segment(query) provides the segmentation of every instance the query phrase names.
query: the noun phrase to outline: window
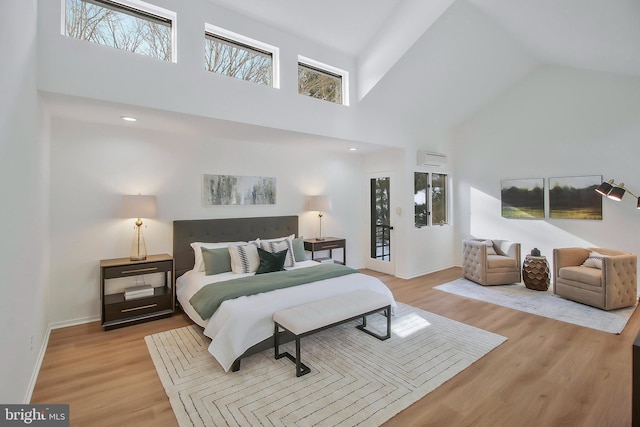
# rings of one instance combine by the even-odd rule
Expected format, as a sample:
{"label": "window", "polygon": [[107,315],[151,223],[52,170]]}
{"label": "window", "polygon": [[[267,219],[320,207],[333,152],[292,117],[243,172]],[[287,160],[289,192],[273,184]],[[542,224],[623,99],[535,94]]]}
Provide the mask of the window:
{"label": "window", "polygon": [[328,101],[339,104],[348,105],[348,74],[347,72],[307,58],[299,57],[298,70],[298,93],[310,97]]}
{"label": "window", "polygon": [[431,224],[443,225],[448,223],[447,210],[447,174],[432,173],[431,176]]}
{"label": "window", "polygon": [[109,0],[64,0],[66,4],[64,26],[63,30],[65,35],[94,43],[144,55],[167,61],[176,61],[174,29],[175,13],[138,0],[115,1]]}
{"label": "window", "polygon": [[278,48],[266,44],[208,24],[205,27],[205,70],[267,86],[279,87],[278,76]]}
{"label": "window", "polygon": [[434,173],[414,172],[414,204],[415,226],[417,228],[432,225],[441,225],[448,224],[448,215],[447,206],[448,202],[447,185],[447,174]]}
{"label": "window", "polygon": [[416,172],[414,175],[414,205],[415,227],[419,228],[428,225],[428,208],[427,203],[428,185],[428,173],[422,173]]}

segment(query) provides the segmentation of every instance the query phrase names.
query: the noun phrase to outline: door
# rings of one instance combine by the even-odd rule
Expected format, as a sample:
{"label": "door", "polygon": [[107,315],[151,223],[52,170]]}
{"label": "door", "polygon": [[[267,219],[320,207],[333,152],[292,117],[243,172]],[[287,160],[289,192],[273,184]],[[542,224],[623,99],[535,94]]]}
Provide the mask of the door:
{"label": "door", "polygon": [[368,194],[369,228],[369,244],[367,261],[365,264],[368,269],[394,275],[395,271],[395,265],[393,253],[393,228],[391,210],[391,176],[388,172],[387,173],[371,174],[368,177]]}

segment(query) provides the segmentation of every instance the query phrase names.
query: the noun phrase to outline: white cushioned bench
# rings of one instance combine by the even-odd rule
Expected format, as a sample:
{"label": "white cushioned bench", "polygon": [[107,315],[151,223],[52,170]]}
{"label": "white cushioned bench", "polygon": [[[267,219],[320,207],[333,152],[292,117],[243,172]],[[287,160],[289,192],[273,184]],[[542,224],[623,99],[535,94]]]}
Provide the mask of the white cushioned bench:
{"label": "white cushioned bench", "polygon": [[[296,363],[296,376],[303,376],[311,370],[301,362],[300,347],[300,338],[354,319],[362,318],[362,324],[355,326],[360,330],[381,340],[390,339],[391,315],[391,299],[388,295],[366,290],[361,290],[308,303],[278,311],[273,315],[274,325],[274,337],[275,359],[286,357]],[[387,319],[387,335],[380,335],[366,329],[366,316],[377,312],[383,312]],[[294,358],[289,352],[280,353],[279,349],[280,339],[280,327],[294,335],[296,348],[296,355]]]}

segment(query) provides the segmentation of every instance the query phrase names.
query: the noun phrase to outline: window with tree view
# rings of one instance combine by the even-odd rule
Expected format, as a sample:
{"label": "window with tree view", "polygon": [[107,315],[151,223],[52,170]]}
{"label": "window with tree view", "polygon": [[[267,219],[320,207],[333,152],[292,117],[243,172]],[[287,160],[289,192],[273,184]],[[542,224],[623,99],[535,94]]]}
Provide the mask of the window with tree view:
{"label": "window with tree view", "polygon": [[340,104],[344,103],[343,102],[342,86],[343,88],[342,76],[302,63],[298,63],[298,92],[303,95]]}
{"label": "window with tree view", "polygon": [[414,209],[415,227],[419,228],[430,225],[441,225],[448,224],[447,197],[447,174],[419,172],[414,172]]}
{"label": "window with tree view", "polygon": [[273,53],[208,32],[205,32],[205,66],[206,70],[220,74],[268,86],[273,86]]}
{"label": "window with tree view", "polygon": [[[105,0],[65,0],[66,7],[65,20],[65,35],[94,43],[148,56],[167,61],[174,60],[172,28],[172,19],[165,16],[161,16],[151,12],[135,8],[122,3]],[[161,10],[153,6],[149,5],[151,10]],[[173,13],[166,11],[169,15]]]}

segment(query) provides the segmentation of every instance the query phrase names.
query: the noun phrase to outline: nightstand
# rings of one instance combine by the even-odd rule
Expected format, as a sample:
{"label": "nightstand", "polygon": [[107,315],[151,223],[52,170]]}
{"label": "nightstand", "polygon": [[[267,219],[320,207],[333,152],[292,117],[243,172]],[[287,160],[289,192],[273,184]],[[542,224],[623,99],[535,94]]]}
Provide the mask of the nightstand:
{"label": "nightstand", "polygon": [[[174,260],[170,255],[166,254],[148,256],[146,260],[133,261],[128,258],[100,260],[100,267],[101,325],[106,330],[138,323],[159,318],[171,316],[175,310]],[[109,289],[109,281],[113,279],[134,278],[138,276],[148,275],[162,273],[162,286],[155,286],[152,290],[153,294],[133,299],[126,299],[124,290],[111,293]]]}
{"label": "nightstand", "polygon": [[315,257],[315,252],[329,250],[329,256],[332,257],[332,250],[337,249],[343,249],[343,257],[342,262],[336,261],[336,262],[341,264],[346,265],[346,240],[343,238],[331,237],[327,237],[322,240],[316,238],[310,239],[304,239],[304,249],[311,252],[311,258],[314,259]]}

